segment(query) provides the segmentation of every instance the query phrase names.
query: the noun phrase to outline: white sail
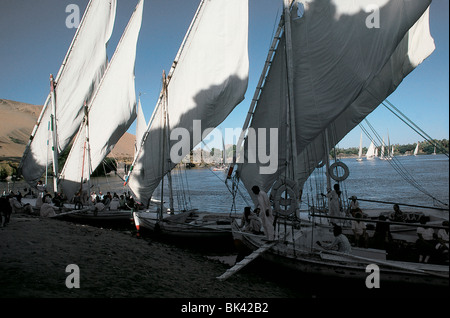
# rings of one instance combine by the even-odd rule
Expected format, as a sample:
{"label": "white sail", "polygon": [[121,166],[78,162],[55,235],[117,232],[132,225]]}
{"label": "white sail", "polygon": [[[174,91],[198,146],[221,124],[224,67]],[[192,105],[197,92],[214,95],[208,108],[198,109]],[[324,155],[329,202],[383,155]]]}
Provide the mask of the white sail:
{"label": "white sail", "polygon": [[375,156],[375,146],[372,140],[371,144],[370,144],[366,154],[366,158],[369,159],[373,159]]}
{"label": "white sail", "polygon": [[418,153],[419,149],[419,142],[417,142],[414,152],[414,155],[415,157]]}
{"label": "white sail", "polygon": [[[61,153],[71,141],[78,129],[84,115],[83,110],[84,101],[89,101],[100,81],[107,64],[107,58],[106,47],[112,32],[116,10],[116,0],[90,0],[82,20],[62,65],[55,79],[57,146],[57,151]],[[33,132],[28,146],[24,153],[21,163],[21,172],[24,178],[31,186],[35,186],[37,181],[41,178],[46,168],[52,161],[51,145],[47,148],[47,141],[49,137],[48,125],[52,111],[50,94],[44,105],[38,122]]]}
{"label": "white sail", "polygon": [[389,159],[392,155],[391,154],[391,148],[390,143],[389,132],[387,136],[388,141],[387,146],[387,156]]}
{"label": "white sail", "polygon": [[[428,16],[429,1],[416,0],[412,1],[381,0],[369,2],[379,7],[383,22],[380,29],[369,28],[366,24],[368,14],[364,9],[368,1],[333,0],[335,1],[303,1],[304,8],[302,17],[296,17],[298,1],[294,2],[291,18],[291,34],[293,74],[293,110],[288,123],[285,107],[288,94],[286,48],[285,32],[279,43],[250,125],[255,130],[259,128],[272,128],[279,129],[278,148],[278,170],[272,174],[260,174],[259,169],[265,164],[259,163],[253,164],[248,162],[248,154],[245,158],[245,162],[238,167],[239,175],[250,194],[252,185],[259,185],[266,192],[284,171],[287,162],[301,170],[293,177],[301,187],[320,162],[323,162],[330,149],[380,104],[389,94],[393,92],[403,79],[410,72],[434,50],[434,42],[429,33]],[[295,122],[295,135],[297,154],[297,162],[286,156],[288,148],[286,128],[291,121]],[[269,144],[265,150],[268,154],[270,150]],[[328,139],[328,149],[324,146]]]}
{"label": "white sail", "polygon": [[[175,133],[172,137],[169,147],[165,148],[168,153],[163,153],[164,125],[160,99],[150,120],[147,137],[136,158],[129,180],[129,185],[139,200],[145,203],[150,199],[153,192],[160,182],[164,174],[169,171],[201,141],[201,132],[197,131],[200,135],[194,136],[194,120],[198,120],[202,130],[212,127],[217,127],[244,97],[248,82],[248,0],[210,0],[201,2],[195,18],[174,63],[174,69],[168,74],[168,113],[169,131]],[[179,137],[176,133],[182,131],[189,133],[184,136],[185,147],[179,151],[175,151],[174,156],[168,157],[169,150],[175,150]],[[165,165],[163,174],[162,169],[163,162]]]}
{"label": "white sail", "polygon": [[363,152],[362,147],[362,134],[361,132],[360,139],[359,150],[358,155],[358,159],[356,160],[361,161],[362,161],[362,150]]}
{"label": "white sail", "polygon": [[385,148],[384,137],[383,137],[381,149],[380,154],[380,159],[384,159],[385,157]]}
{"label": "white sail", "polygon": [[110,152],[120,138],[128,129],[136,117],[135,77],[134,72],[137,42],[141,26],[144,0],[140,0],[125,30],[101,82],[87,110],[87,118],[80,127],[79,131],[61,174],[61,188],[69,199],[80,187],[80,183],[88,179],[92,172]]}
{"label": "white sail", "polygon": [[147,125],[140,100],[139,100],[137,109],[136,128],[135,154],[136,153],[140,146],[143,138],[145,134]]}

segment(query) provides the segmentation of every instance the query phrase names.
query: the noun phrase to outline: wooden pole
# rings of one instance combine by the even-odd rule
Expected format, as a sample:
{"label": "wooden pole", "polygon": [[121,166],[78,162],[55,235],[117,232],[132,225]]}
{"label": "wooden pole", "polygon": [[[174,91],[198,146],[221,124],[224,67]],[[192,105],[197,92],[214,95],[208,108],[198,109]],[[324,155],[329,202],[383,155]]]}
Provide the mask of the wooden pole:
{"label": "wooden pole", "polygon": [[450,208],[433,207],[417,205],[400,203],[385,201],[379,201],[375,200],[363,199],[358,198],[359,201],[373,202],[377,203],[390,204],[396,204],[404,206],[416,207],[421,208],[434,209],[448,211],[449,209]]}
{"label": "wooden pole", "polygon": [[376,220],[364,218],[359,218],[343,217],[333,216],[318,214],[311,214],[312,217],[328,218],[331,219],[343,220],[358,221],[372,223],[385,223],[391,225],[401,225],[413,227],[418,227],[423,226],[431,228],[440,229],[448,229],[448,227],[444,226],[429,225],[427,224],[423,225],[419,223],[412,223],[400,222],[388,221]]}
{"label": "wooden pole", "polygon": [[290,134],[289,133],[290,139],[291,165],[290,169],[291,169],[292,176],[294,181],[297,182],[298,178],[296,165],[298,164],[297,155],[296,133],[295,112],[294,89],[294,70],[293,59],[292,42],[291,21],[290,8],[291,0],[284,0],[284,25],[285,23],[284,31],[286,50],[287,69],[288,91],[288,116],[287,120],[289,128]]}
{"label": "wooden pole", "polygon": [[52,138],[53,142],[52,146],[53,160],[53,188],[55,195],[58,191],[58,181],[59,177],[58,172],[58,153],[57,136],[56,113],[56,106],[55,85],[53,75],[50,75],[51,97],[52,105],[51,122]]}

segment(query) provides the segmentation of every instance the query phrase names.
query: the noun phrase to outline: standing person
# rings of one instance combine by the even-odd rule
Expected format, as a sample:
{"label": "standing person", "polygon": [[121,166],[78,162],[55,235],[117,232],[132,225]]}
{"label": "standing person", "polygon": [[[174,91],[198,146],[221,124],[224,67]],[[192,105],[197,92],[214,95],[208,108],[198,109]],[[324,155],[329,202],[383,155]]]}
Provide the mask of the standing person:
{"label": "standing person", "polygon": [[419,254],[419,263],[423,262],[427,264],[433,252],[433,249],[435,245],[434,238],[434,230],[426,226],[427,221],[425,217],[420,217],[420,224],[422,225],[417,228],[418,241],[417,239],[416,244]]}
{"label": "standing person", "polygon": [[388,247],[392,240],[392,236],[390,232],[390,226],[385,216],[380,214],[379,219],[382,222],[377,222],[374,235],[374,239],[375,247],[381,249],[385,249]]}
{"label": "standing person", "polygon": [[274,228],[273,221],[274,223],[274,218],[270,201],[268,196],[266,192],[262,191],[258,186],[253,186],[252,191],[257,197],[258,203],[255,210],[259,208],[260,212],[259,218],[260,216],[262,223],[267,240],[272,241],[274,240]]}
{"label": "standing person", "polygon": [[94,205],[96,202],[97,195],[95,191],[92,191],[91,196],[91,201]]}
{"label": "standing person", "polygon": [[326,196],[329,200],[329,212],[330,216],[339,216],[340,214],[340,196],[341,192],[339,186],[339,184],[335,184],[333,188],[335,188],[333,190],[329,190]]}
{"label": "standing person", "polygon": [[435,247],[436,251],[437,250],[438,254],[442,259],[442,260],[448,264],[449,258],[449,230],[448,225],[449,227],[449,222],[446,220],[442,222],[442,226],[447,228],[441,229],[439,229],[437,235],[437,243]]}
{"label": "standing person", "polygon": [[37,183],[36,187],[39,193],[40,196],[41,194],[41,198],[44,194],[45,191],[46,193],[46,186],[40,179]]}

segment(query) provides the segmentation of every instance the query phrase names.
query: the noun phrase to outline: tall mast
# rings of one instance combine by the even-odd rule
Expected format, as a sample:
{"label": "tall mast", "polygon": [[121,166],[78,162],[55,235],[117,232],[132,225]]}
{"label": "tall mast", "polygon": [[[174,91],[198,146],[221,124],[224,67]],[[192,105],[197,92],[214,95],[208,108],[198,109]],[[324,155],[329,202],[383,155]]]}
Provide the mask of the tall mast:
{"label": "tall mast", "polygon": [[85,134],[84,149],[82,165],[82,172],[80,180],[80,192],[82,195],[83,191],[83,184],[85,167],[86,163],[88,165],[87,178],[87,191],[88,197],[90,194],[90,176],[92,172],[92,168],[90,151],[89,134],[89,106],[88,108],[86,101],[84,104],[84,109],[85,115],[84,119],[85,125]]}
{"label": "tall mast", "polygon": [[161,139],[163,149],[162,153],[161,166],[162,164],[161,171],[162,176],[161,181],[161,187],[160,208],[159,219],[162,220],[163,218],[164,196],[164,182],[165,166],[165,162],[166,128],[166,113],[167,91],[167,85],[165,73],[163,70],[163,77],[162,81],[163,86],[162,89],[162,113],[161,122],[162,120],[163,133]]}
{"label": "tall mast", "polygon": [[54,171],[53,180],[53,187],[54,193],[58,193],[58,181],[59,177],[58,170],[58,156],[57,137],[56,114],[56,108],[55,83],[52,75],[50,75],[51,97],[52,106],[51,123],[52,138],[53,142],[52,146],[53,160],[53,173]]}
{"label": "tall mast", "polygon": [[161,193],[161,199],[160,214],[159,216],[162,220],[163,202],[164,176],[167,172],[168,183],[169,193],[169,205],[171,213],[173,213],[174,209],[173,201],[172,182],[170,169],[165,170],[166,162],[170,162],[170,155],[166,157],[166,148],[168,148],[169,134],[168,102],[168,80],[166,76],[165,71],[163,71],[163,76],[162,115],[162,122],[163,132],[161,141],[163,149],[162,154],[162,166]]}
{"label": "tall mast", "polygon": [[[330,151],[329,145],[328,128],[326,128],[324,132],[325,142],[325,150],[326,170],[326,176],[327,186],[327,190],[331,191],[332,190],[331,187],[330,170],[330,166],[329,149]],[[330,206],[330,198],[328,198],[328,206]]]}
{"label": "tall mast", "polygon": [[[170,128],[169,117],[168,104],[169,106],[168,99],[168,79],[163,71],[164,91],[165,92],[164,111],[165,125],[164,132],[166,137],[163,141],[165,146],[167,144],[167,157],[165,161],[169,164],[167,165],[170,166],[170,160],[171,162],[169,146],[170,148]],[[173,193],[171,173],[171,169],[168,169],[167,173],[169,193],[169,205],[171,213],[175,212],[174,211],[174,206]]]}
{"label": "tall mast", "polygon": [[[291,29],[290,6],[293,0],[284,0],[284,20],[285,28],[284,33],[286,41],[286,52],[287,68],[288,90],[288,136],[290,136],[290,149],[292,161],[291,168],[291,175],[294,181],[298,181],[297,172],[297,163],[296,130],[295,115],[294,106],[295,108],[294,99],[294,72],[293,61],[292,44]],[[286,159],[289,161],[289,158]]]}

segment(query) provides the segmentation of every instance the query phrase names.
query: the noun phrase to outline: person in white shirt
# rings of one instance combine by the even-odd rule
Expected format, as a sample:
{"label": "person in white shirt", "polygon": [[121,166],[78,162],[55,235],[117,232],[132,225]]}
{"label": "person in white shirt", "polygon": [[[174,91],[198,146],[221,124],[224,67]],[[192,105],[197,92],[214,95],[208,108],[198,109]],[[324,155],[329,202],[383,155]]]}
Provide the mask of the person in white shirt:
{"label": "person in white shirt", "polygon": [[351,253],[351,245],[349,242],[348,238],[343,234],[342,233],[342,229],[341,227],[336,225],[333,229],[333,233],[335,237],[334,241],[331,244],[327,245],[322,245],[320,241],[316,241],[316,244],[325,249],[332,250],[337,250],[338,252],[347,253]]}
{"label": "person in white shirt", "polygon": [[[358,220],[352,220],[352,230],[354,234],[356,247],[357,246],[359,247],[363,247],[367,248],[368,246],[368,234],[366,231],[366,223],[362,221]],[[362,217],[361,213],[356,213],[355,218],[359,219]]]}
{"label": "person in white shirt", "polygon": [[419,254],[419,262],[429,263],[428,262],[433,252],[433,249],[435,245],[433,241],[434,241],[434,230],[426,226],[427,221],[425,217],[421,217],[420,222],[422,226],[419,226],[417,229],[418,240],[416,242],[417,247]]}
{"label": "person in white shirt", "polygon": [[437,235],[437,243],[435,247],[435,248],[438,252],[442,258],[442,259],[448,263],[449,257],[449,230],[448,225],[449,227],[449,220],[448,222],[447,220],[442,222],[442,226],[447,227],[444,229],[439,229]]}
{"label": "person in white shirt", "polygon": [[341,192],[340,189],[339,184],[335,184],[333,188],[333,190],[329,189],[328,188],[328,193],[325,195],[322,192],[322,195],[327,197],[329,201],[329,215],[332,216],[340,216],[341,209],[339,208],[341,207],[340,202],[340,196]]}
{"label": "person in white shirt", "polygon": [[252,212],[250,207],[245,207],[244,209],[244,213],[242,219],[242,228],[244,232],[249,232],[254,234],[258,234],[261,233],[261,229],[262,223],[260,219],[256,214],[256,213]]}
{"label": "person in white shirt", "polygon": [[257,205],[255,210],[259,208],[260,210],[259,216],[261,220],[267,240],[272,241],[274,240],[274,228],[273,221],[274,223],[274,218],[270,201],[268,196],[266,192],[262,191],[258,186],[253,186],[252,189],[253,193],[257,196]]}
{"label": "person in white shirt", "polygon": [[349,207],[350,214],[354,217],[359,212],[361,212],[361,210],[359,206],[359,202],[357,201],[357,197],[355,196],[353,196],[349,199],[351,199]]}

